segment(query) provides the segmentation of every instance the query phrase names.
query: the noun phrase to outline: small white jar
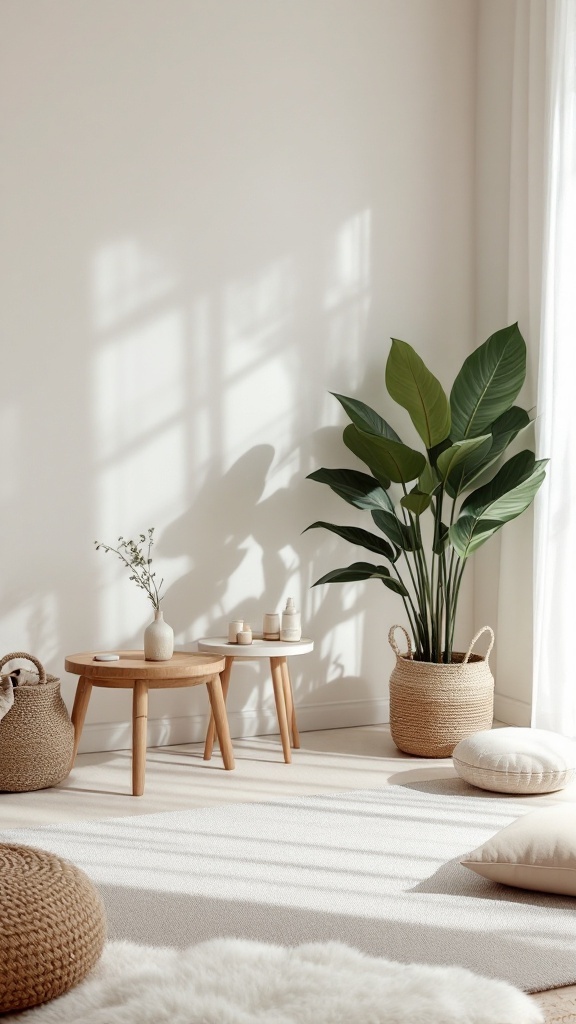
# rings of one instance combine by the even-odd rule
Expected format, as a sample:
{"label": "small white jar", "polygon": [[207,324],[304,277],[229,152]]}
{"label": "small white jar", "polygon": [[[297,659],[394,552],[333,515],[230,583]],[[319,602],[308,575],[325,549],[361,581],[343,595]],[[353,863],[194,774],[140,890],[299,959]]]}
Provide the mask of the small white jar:
{"label": "small white jar", "polygon": [[280,640],[280,617],[278,613],[265,613],[263,619],[263,640]]}
{"label": "small white jar", "polygon": [[244,626],[243,620],[232,620],[228,625],[228,643],[237,643],[237,635],[239,631],[243,630]]}

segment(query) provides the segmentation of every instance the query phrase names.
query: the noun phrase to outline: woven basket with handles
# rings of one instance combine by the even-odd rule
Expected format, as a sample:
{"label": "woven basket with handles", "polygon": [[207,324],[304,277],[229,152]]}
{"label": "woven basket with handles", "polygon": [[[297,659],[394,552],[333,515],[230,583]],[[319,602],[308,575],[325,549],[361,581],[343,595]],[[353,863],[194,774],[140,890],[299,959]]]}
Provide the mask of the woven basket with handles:
{"label": "woven basket with handles", "polygon": [[15,659],[24,659],[33,663],[39,674],[39,685],[19,685],[14,688],[14,704],[0,722],[0,791],[19,792],[38,790],[51,787],[62,781],[69,774],[72,759],[74,731],[66,706],[61,696],[59,678],[47,674],[41,663],[32,655],[22,652],[13,652],[0,659],[0,673],[6,664]]}
{"label": "woven basket with handles", "polygon": [[[454,652],[452,663],[446,664],[413,660],[411,639],[403,626],[393,626],[389,632],[389,642],[396,656],[396,663],[390,678],[390,723],[392,739],[400,751],[425,757],[449,757],[460,740],[476,732],[492,728],[493,711],[494,680],[487,661],[494,642],[494,632],[486,625],[474,637],[466,653]],[[490,633],[490,643],[485,657],[472,653],[473,646],[484,632]],[[401,654],[394,636],[396,629],[401,629],[407,641],[407,653]]]}

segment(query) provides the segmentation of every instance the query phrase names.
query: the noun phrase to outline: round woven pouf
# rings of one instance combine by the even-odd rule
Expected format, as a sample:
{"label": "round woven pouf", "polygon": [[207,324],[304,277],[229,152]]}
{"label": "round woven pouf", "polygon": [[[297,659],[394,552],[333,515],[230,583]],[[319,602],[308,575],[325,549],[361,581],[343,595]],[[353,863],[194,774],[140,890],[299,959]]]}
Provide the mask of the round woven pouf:
{"label": "round woven pouf", "polygon": [[106,936],[106,923],[103,905],[95,887],[86,874],[72,864],[46,851],[21,845],[0,843],[0,1013],[28,1008],[59,996],[83,979],[100,957]]}

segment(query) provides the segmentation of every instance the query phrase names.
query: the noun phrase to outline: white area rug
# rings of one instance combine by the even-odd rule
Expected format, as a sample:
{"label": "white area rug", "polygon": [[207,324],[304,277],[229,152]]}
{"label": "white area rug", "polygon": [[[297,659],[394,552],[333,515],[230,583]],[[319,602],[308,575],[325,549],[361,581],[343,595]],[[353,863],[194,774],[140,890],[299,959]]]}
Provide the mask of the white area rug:
{"label": "white area rug", "polygon": [[93,974],[69,993],[52,1002],[21,1014],[2,1017],[6,1024],[24,1021],[28,1024],[541,1024],[545,1017],[528,996],[504,982],[482,978],[460,968],[403,965],[366,956],[339,943],[312,944],[291,948],[221,938],[181,951],[148,948],[126,943],[110,943]]}
{"label": "white area rug", "polygon": [[521,814],[543,805],[538,798],[499,796],[475,789],[458,778],[390,785],[378,790],[279,800],[273,803],[241,804],[4,832],[0,839],[36,845],[55,852],[81,866],[98,885],[106,906],[111,940],[123,939],[155,946],[184,947],[223,935],[287,945],[338,940],[372,955],[406,963],[456,964],[488,977],[503,979],[528,992],[576,983],[576,906],[573,899],[511,889],[486,880],[461,866],[458,860]]}

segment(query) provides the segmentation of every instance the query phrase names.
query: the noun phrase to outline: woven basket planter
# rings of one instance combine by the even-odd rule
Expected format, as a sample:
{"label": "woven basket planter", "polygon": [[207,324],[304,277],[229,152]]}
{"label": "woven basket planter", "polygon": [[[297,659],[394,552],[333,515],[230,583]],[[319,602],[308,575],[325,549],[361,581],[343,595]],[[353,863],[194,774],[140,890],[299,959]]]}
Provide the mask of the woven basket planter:
{"label": "woven basket planter", "polygon": [[[494,642],[494,634],[490,627],[485,627],[477,633],[466,653],[454,652],[452,664],[433,663],[413,660],[411,641],[403,627],[393,626],[389,633],[389,641],[396,656],[396,663],[390,678],[390,720],[391,734],[395,744],[403,752],[425,757],[437,758],[450,756],[459,741],[472,734],[492,727],[494,680],[488,664],[488,658]],[[492,637],[485,657],[471,653],[476,642],[486,630]],[[401,654],[394,637],[394,631],[401,628],[407,640],[407,654]]]}
{"label": "woven basket planter", "polygon": [[38,684],[33,686],[19,685],[14,688],[14,705],[0,721],[0,791],[19,792],[38,790],[51,787],[59,783],[69,774],[72,759],[74,731],[66,706],[60,694],[60,679],[47,674],[39,661],[29,654],[19,652],[6,655],[0,662],[0,671],[6,663],[18,657],[31,661],[38,669],[40,680]]}

